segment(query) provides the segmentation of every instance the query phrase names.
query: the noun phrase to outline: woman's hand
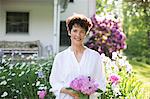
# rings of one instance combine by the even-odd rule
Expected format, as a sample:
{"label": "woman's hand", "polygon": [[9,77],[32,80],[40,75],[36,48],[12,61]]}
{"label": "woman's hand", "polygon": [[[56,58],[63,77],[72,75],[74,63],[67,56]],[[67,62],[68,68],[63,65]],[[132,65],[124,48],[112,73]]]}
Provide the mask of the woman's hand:
{"label": "woman's hand", "polygon": [[63,93],[67,94],[71,96],[75,99],[79,99],[79,95],[76,93],[72,91],[65,88],[62,88],[60,92]]}
{"label": "woman's hand", "polygon": [[79,97],[77,96],[75,96],[74,99],[79,99]]}
{"label": "woman's hand", "polygon": [[74,97],[74,99],[79,99],[79,95],[77,93],[71,92],[70,96]]}

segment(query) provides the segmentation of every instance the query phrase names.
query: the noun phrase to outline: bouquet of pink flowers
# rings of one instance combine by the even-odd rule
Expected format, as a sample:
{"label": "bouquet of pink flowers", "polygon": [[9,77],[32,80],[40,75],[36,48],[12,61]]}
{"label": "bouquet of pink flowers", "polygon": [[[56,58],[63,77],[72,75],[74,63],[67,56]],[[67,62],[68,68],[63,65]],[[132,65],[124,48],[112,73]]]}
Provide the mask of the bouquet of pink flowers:
{"label": "bouquet of pink flowers", "polygon": [[80,99],[89,99],[89,95],[91,95],[92,94],[98,90],[98,86],[99,86],[97,82],[89,76],[80,76],[71,81],[70,85],[70,89],[71,89],[77,93],[79,94]]}

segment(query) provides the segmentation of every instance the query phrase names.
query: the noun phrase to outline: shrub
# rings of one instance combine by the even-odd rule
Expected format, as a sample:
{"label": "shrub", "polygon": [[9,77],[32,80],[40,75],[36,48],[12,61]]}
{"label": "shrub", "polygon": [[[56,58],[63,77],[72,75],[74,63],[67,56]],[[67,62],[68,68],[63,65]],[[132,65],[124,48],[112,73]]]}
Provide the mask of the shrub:
{"label": "shrub", "polygon": [[43,91],[43,90],[50,94],[45,94],[45,97],[53,97],[53,94],[49,92],[50,87],[51,87],[48,80],[49,78],[50,69],[52,65],[53,60],[52,59],[46,60],[28,60],[32,57],[26,59],[26,61],[19,61],[14,62],[12,59],[12,58],[3,57],[2,62],[0,65],[0,90],[0,97],[3,98],[9,98],[26,99],[24,98],[31,99],[37,99],[38,97],[38,92]]}
{"label": "shrub", "polygon": [[97,51],[101,54],[101,53],[105,53],[105,55],[111,57],[111,53],[114,52],[119,51],[126,48],[126,42],[125,44],[126,37],[122,30],[121,26],[119,21],[113,20],[111,19],[101,18],[96,15],[94,15],[91,19],[93,24],[93,28],[91,30],[92,34],[91,36],[85,45],[92,49],[96,50]]}

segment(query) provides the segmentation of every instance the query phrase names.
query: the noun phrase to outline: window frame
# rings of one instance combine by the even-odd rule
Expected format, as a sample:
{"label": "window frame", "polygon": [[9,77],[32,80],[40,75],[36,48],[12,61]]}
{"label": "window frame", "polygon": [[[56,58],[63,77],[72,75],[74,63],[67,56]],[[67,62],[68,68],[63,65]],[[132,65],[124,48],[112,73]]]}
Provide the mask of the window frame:
{"label": "window frame", "polygon": [[[29,27],[30,23],[29,25],[30,17],[30,12],[28,11],[6,11],[6,15],[5,19],[6,17],[5,22],[6,24],[5,25],[6,27],[5,28],[6,34],[21,34],[19,35],[25,34],[29,34]],[[17,25],[17,18],[16,18],[15,14],[23,14],[22,15],[22,17],[20,17],[20,22],[18,22],[19,25]],[[12,24],[16,24],[16,27],[18,26],[19,27],[15,30],[17,31],[9,30],[9,26],[10,27],[13,29],[15,28],[12,27],[15,27],[15,25],[11,25],[13,26],[9,25]],[[7,14],[14,14],[14,15],[12,15],[13,18],[11,19],[15,21],[13,22],[14,21],[10,21],[10,24],[9,23],[9,19],[7,18],[11,16],[11,15],[10,16]],[[24,25],[22,26],[20,26],[21,25],[19,24]],[[23,27],[25,26],[26,24],[26,27]],[[23,22],[24,20],[24,24]]]}

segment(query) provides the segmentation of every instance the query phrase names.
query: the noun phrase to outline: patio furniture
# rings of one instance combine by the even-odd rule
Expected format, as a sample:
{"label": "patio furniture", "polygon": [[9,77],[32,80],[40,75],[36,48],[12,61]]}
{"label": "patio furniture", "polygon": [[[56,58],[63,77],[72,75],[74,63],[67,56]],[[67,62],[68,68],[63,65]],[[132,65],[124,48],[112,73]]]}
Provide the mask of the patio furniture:
{"label": "patio furniture", "polygon": [[38,54],[36,55],[41,56],[41,45],[39,40],[35,41],[24,41],[26,42],[20,41],[0,41],[0,48],[3,52],[4,54],[8,54],[17,53],[15,52],[22,54]]}

